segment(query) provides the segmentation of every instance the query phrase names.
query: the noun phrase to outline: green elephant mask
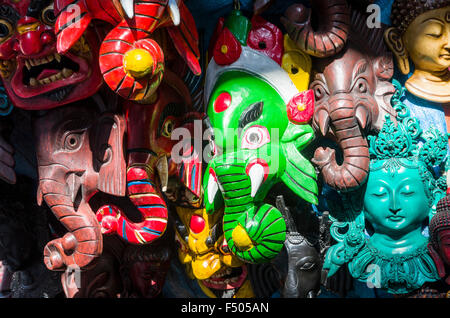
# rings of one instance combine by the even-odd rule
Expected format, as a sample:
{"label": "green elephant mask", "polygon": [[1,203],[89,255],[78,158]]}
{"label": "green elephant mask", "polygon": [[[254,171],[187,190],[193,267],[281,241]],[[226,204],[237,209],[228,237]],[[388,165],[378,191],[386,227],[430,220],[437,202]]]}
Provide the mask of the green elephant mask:
{"label": "green elephant mask", "polygon": [[300,152],[312,139],[314,135],[312,127],[306,123],[297,124],[288,119],[310,112],[312,117],[313,98],[309,92],[297,94],[287,105],[276,89],[264,80],[249,72],[238,70],[230,70],[219,76],[211,93],[208,105],[207,114],[214,132],[215,155],[208,165],[204,182],[206,211],[212,213],[224,207],[223,228],[225,237],[232,252],[245,262],[258,263],[267,262],[275,257],[281,250],[286,237],[286,224],[281,212],[273,206],[264,202],[266,195],[276,183],[283,182],[298,196],[310,203],[317,204],[317,192],[316,173],[314,167]]}

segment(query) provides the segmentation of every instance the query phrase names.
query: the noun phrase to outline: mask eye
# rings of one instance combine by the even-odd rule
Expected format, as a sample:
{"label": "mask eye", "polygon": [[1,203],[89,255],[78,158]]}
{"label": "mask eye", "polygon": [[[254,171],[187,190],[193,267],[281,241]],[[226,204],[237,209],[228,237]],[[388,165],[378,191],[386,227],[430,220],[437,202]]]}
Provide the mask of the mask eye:
{"label": "mask eye", "polygon": [[223,236],[219,238],[215,245],[215,250],[221,254],[224,255],[230,255],[231,253],[226,240]]}
{"label": "mask eye", "polygon": [[311,262],[307,262],[301,265],[300,269],[305,271],[314,269],[316,265],[315,263]]}
{"label": "mask eye", "polygon": [[81,145],[82,141],[82,138],[84,131],[80,131],[76,132],[71,132],[66,135],[64,139],[63,145],[64,149],[71,151],[78,149]]}
{"label": "mask eye", "polygon": [[190,190],[186,189],[185,190],[185,197],[188,203],[192,205],[195,205],[199,203],[200,202],[200,198],[198,197],[193,193]]}
{"label": "mask eye", "polygon": [[221,253],[225,255],[229,254],[231,253],[229,248],[228,245],[222,245],[220,248]]}
{"label": "mask eye", "polygon": [[400,193],[404,196],[409,197],[414,195],[415,193],[415,192],[414,188],[409,185],[407,185],[402,188],[404,189],[401,189]]}
{"label": "mask eye", "polygon": [[56,17],[54,13],[54,10],[53,3],[42,10],[41,15],[41,21],[46,24],[50,26],[52,26],[54,25],[56,21]]}
{"label": "mask eye", "polygon": [[241,149],[257,149],[270,142],[270,136],[268,131],[266,127],[262,126],[253,126],[249,128],[248,128],[245,133],[242,139]]}
{"label": "mask eye", "polygon": [[327,93],[323,85],[319,83],[313,85],[312,91],[313,90],[316,101],[318,101],[325,97],[325,96]]}
{"label": "mask eye", "polygon": [[6,40],[11,36],[13,32],[13,28],[10,22],[6,21],[7,20],[0,19],[0,43],[4,42]]}
{"label": "mask eye", "polygon": [[162,133],[161,131],[162,136],[169,138],[170,138],[175,126],[175,124],[174,120],[170,119],[166,119],[162,127]]}
{"label": "mask eye", "polygon": [[375,197],[380,198],[385,198],[387,195],[387,193],[383,191],[384,192],[378,192],[371,194]]}
{"label": "mask eye", "polygon": [[433,38],[436,38],[437,39],[441,37],[442,35],[443,34],[430,33],[428,34],[427,35]]}
{"label": "mask eye", "polygon": [[356,82],[355,89],[360,93],[366,93],[368,89],[368,85],[366,80],[362,78],[361,78]]}

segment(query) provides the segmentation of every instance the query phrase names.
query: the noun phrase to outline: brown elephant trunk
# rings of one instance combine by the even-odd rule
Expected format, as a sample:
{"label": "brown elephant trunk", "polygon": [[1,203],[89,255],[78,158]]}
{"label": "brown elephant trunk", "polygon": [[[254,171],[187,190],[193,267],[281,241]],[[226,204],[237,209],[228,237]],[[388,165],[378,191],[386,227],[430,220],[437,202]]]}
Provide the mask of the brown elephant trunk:
{"label": "brown elephant trunk", "polygon": [[317,149],[312,160],[320,169],[325,183],[337,190],[344,191],[348,191],[359,187],[365,180],[368,175],[370,159],[367,140],[362,135],[361,129],[355,116],[355,108],[352,100],[345,100],[339,99],[330,103],[329,113],[331,124],[331,128],[343,153],[343,163],[339,166],[336,160],[335,153],[333,149],[321,147]]}
{"label": "brown elephant trunk", "polygon": [[51,180],[45,180],[40,183],[39,193],[42,193],[43,198],[54,214],[69,232],[62,237],[51,241],[44,247],[44,261],[48,269],[53,270],[64,270],[68,267],[84,269],[91,265],[94,259],[101,254],[103,241],[101,231],[98,223],[88,204],[82,201],[76,210],[70,196],[66,194],[65,185]]}
{"label": "brown elephant trunk", "polygon": [[312,12],[301,4],[295,4],[289,7],[286,12],[286,18],[282,16],[281,20],[291,38],[298,46],[301,50],[310,55],[321,58],[335,55],[341,51],[347,42],[351,19],[349,6],[345,0],[316,0],[312,2],[312,11],[320,16],[318,30],[313,30],[312,19]]}

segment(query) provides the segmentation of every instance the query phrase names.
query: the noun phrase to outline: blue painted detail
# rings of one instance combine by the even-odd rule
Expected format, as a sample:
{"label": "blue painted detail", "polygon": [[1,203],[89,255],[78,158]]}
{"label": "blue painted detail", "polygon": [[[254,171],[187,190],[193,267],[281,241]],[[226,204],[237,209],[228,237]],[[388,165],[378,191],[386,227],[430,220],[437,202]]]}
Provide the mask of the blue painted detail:
{"label": "blue painted detail", "polygon": [[8,97],[5,89],[3,86],[0,86],[0,116],[6,116],[10,114],[12,112],[13,106]]}
{"label": "blue painted detail", "polygon": [[394,0],[379,0],[375,1],[375,4],[379,5],[379,6],[381,10],[380,15],[381,15],[380,19],[382,23],[390,26],[391,25],[391,21],[390,17],[392,8],[392,3],[393,5]]}
{"label": "blue painted detail", "polygon": [[163,205],[138,205],[137,208],[139,209],[143,208],[144,209],[159,208],[167,208]]}
{"label": "blue painted detail", "polygon": [[127,240],[127,237],[125,229],[126,223],[125,225],[125,220],[123,220],[122,225],[122,230],[124,239]]}
{"label": "blue painted detail", "polygon": [[183,176],[184,172],[184,163],[182,163],[180,169],[180,176]]}
{"label": "blue painted detail", "polygon": [[191,180],[192,190],[196,191],[195,190],[195,180],[196,166],[194,165],[191,174],[192,172],[191,178]]}
{"label": "blue painted detail", "polygon": [[137,181],[133,181],[127,182],[127,186],[138,185],[144,184],[151,185],[153,188],[154,186],[154,184],[153,183],[149,181],[144,179],[144,180]]}
{"label": "blue painted detail", "polygon": [[162,232],[155,230],[150,229],[146,227],[142,227],[143,230],[147,232],[152,234],[161,235]]}

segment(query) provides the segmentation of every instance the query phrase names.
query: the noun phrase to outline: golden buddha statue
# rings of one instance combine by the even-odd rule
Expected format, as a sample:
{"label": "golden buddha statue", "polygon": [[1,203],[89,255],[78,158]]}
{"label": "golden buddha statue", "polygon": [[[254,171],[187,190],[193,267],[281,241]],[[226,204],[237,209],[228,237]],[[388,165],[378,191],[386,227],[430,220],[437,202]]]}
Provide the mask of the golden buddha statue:
{"label": "golden buddha statue", "polygon": [[395,0],[392,6],[391,18],[393,26],[385,31],[385,40],[395,56],[399,70],[406,76],[411,72],[410,61],[414,64],[413,73],[406,82],[405,86],[409,92],[416,96],[429,101],[440,103],[450,103],[450,0]]}

